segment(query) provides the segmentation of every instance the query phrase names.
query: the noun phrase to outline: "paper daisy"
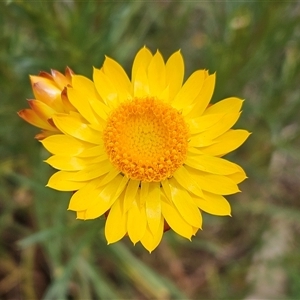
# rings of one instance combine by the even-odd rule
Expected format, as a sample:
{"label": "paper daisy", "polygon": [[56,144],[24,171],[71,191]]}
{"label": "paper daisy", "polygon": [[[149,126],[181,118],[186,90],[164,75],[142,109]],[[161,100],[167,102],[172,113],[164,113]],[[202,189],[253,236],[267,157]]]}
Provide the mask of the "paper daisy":
{"label": "paper daisy", "polygon": [[[161,54],[157,51],[154,55],[144,46],[137,54],[134,60],[130,80],[121,65],[107,56],[101,69],[94,68],[93,81],[79,75],[65,76],[58,88],[62,92],[67,85],[66,91],[56,101],[50,102],[41,96],[50,89],[40,90],[34,89],[37,100],[31,101],[32,109],[31,113],[21,111],[20,115],[28,122],[43,129],[45,138],[41,140],[43,145],[52,155],[46,162],[59,171],[50,178],[48,186],[59,191],[73,191],[68,210],[75,211],[78,219],[87,220],[106,215],[105,234],[108,243],[115,243],[127,235],[134,244],[140,242],[151,252],[160,242],[165,229],[170,228],[183,237],[190,239],[202,226],[201,211],[220,216],[231,215],[230,206],[224,196],[239,192],[238,184],[247,177],[240,166],[221,157],[239,147],[249,136],[248,131],[230,128],[238,121],[243,100],[234,97],[228,98],[209,106],[215,83],[215,74],[209,75],[207,70],[196,70],[183,85],[184,63],[180,52],[175,52],[165,63]],[[48,80],[57,83],[54,76]]]}

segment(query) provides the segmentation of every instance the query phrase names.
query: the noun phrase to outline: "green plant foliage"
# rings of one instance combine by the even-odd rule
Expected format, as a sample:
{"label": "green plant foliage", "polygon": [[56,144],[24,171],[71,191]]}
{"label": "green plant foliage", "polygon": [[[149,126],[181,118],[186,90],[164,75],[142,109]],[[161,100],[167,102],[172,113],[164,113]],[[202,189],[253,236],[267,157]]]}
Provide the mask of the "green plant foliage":
{"label": "green plant foliage", "polygon": [[[0,2],[0,245],[0,298],[5,299],[230,299],[242,299],[250,295],[262,295],[260,287],[268,283],[251,280],[258,264],[269,274],[275,268],[285,280],[278,281],[282,298],[295,299],[300,297],[299,255],[300,213],[300,137],[300,95],[299,91],[300,73],[300,7],[297,1],[68,1],[42,1],[10,0]],[[144,44],[154,52],[159,49],[165,58],[178,49],[184,54],[187,77],[195,69],[204,68],[217,73],[217,84],[212,102],[234,95],[245,99],[242,116],[236,127],[246,128],[253,133],[245,145],[230,156],[245,168],[249,178],[241,187],[243,193],[228,198],[232,205],[232,218],[221,218],[205,215],[204,230],[198,233],[191,244],[170,232],[166,233],[161,244],[151,255],[138,245],[134,247],[125,240],[113,245],[107,245],[103,233],[104,218],[84,222],[75,219],[73,212],[67,210],[70,194],[51,190],[45,186],[53,170],[42,162],[49,155],[33,137],[39,131],[17,117],[17,111],[27,106],[26,99],[33,98],[28,75],[55,69],[62,71],[68,66],[78,73],[91,77],[93,66],[101,67],[105,54],[121,62],[129,74],[134,55]],[[284,237],[277,231],[278,253],[269,248],[270,234],[278,224],[287,231]]]}

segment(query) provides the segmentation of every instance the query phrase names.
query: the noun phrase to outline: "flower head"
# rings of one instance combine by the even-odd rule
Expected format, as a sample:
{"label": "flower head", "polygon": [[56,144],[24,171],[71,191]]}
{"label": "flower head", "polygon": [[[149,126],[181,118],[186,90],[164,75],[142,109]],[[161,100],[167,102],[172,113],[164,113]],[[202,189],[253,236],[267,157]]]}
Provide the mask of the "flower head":
{"label": "flower head", "polygon": [[[56,88],[61,91],[66,86],[67,102],[73,109],[68,109],[63,105],[54,107],[49,101],[43,101],[39,90],[35,89],[36,101],[42,102],[53,110],[42,119],[36,110],[33,111],[44,121],[51,119],[50,128],[34,122],[34,125],[56,133],[41,140],[43,146],[53,155],[45,162],[59,170],[49,179],[48,186],[61,191],[74,191],[69,204],[69,210],[75,211],[78,219],[88,220],[106,215],[105,235],[108,243],[115,243],[127,234],[134,244],[140,241],[149,252],[155,249],[161,240],[165,228],[169,227],[178,234],[190,240],[202,226],[201,211],[220,216],[231,215],[230,206],[224,196],[239,192],[238,184],[247,177],[240,166],[223,158],[223,156],[239,147],[249,136],[248,131],[230,128],[238,121],[243,100],[234,97],[228,98],[209,106],[215,83],[215,74],[210,75],[206,70],[199,70],[193,73],[183,85],[184,63],[180,51],[176,52],[165,62],[158,51],[153,55],[145,46],[137,54],[133,62],[131,81],[121,66],[107,56],[101,69],[94,68],[93,81],[79,75],[73,75],[69,82]],[[30,118],[23,118],[29,122],[33,123]]]}

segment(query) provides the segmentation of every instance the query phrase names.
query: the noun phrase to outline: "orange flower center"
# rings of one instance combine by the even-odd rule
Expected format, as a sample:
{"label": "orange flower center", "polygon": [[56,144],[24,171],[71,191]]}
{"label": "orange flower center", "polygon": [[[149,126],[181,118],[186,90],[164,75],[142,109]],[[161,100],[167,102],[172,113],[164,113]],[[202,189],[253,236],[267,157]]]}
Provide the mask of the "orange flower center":
{"label": "orange flower center", "polygon": [[123,103],[113,110],[107,121],[103,137],[106,151],[113,165],[121,172],[131,179],[150,182],[159,182],[171,176],[183,163],[186,158],[188,145],[189,131],[187,126],[181,114],[171,106],[160,101],[154,98],[149,97],[144,99],[136,98],[132,101]]}

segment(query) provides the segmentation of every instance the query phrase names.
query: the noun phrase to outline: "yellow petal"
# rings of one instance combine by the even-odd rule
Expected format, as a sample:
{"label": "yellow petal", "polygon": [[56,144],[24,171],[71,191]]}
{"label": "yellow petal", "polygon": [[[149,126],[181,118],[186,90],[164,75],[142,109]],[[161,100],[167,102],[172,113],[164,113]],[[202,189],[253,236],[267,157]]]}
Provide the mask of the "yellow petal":
{"label": "yellow petal", "polygon": [[208,115],[203,115],[200,117],[193,119],[187,119],[187,123],[189,124],[189,129],[191,134],[196,134],[205,131],[214,125],[221,120],[224,115],[225,114],[210,114]]}
{"label": "yellow petal", "polygon": [[[104,146],[102,143],[101,145],[97,146],[95,146],[87,148],[79,154],[77,155],[80,157],[94,157],[94,156],[106,158],[108,159],[108,157],[105,151]],[[102,159],[101,160],[102,162]]]}
{"label": "yellow petal", "polygon": [[86,181],[97,178],[108,173],[113,167],[110,162],[109,160],[105,160],[101,162],[99,162],[96,164],[89,165],[87,166],[83,169],[77,172],[74,172],[72,179],[72,180],[77,181]]}
{"label": "yellow petal", "polygon": [[102,142],[102,138],[101,134],[97,131],[93,129],[86,124],[80,120],[76,117],[77,116],[60,114],[58,115],[53,116],[53,120],[55,124],[62,132],[66,134],[87,142],[95,144],[101,144]]}
{"label": "yellow petal", "polygon": [[141,206],[145,204],[146,203],[149,192],[149,187],[151,183],[143,181],[141,181],[140,184],[140,204]]}
{"label": "yellow petal", "polygon": [[221,175],[212,174],[200,171],[186,166],[186,168],[194,179],[202,189],[203,190],[213,193],[221,195],[227,195],[234,194],[238,192],[240,192],[237,185],[229,178],[227,176]]}
{"label": "yellow petal", "polygon": [[55,135],[59,132],[56,131],[42,130],[41,131],[41,132],[35,135],[34,138],[40,141],[50,136]]}
{"label": "yellow petal", "polygon": [[158,95],[158,99],[164,102],[168,103],[169,101],[170,96],[169,93],[169,86],[168,86]]}
{"label": "yellow petal", "polygon": [[77,212],[76,213],[76,219],[85,220],[86,219],[85,216],[86,211],[79,211]]}
{"label": "yellow petal", "polygon": [[101,101],[96,91],[94,83],[91,80],[84,76],[80,75],[73,75],[72,80],[72,87],[83,95],[86,97],[82,100],[85,101],[90,101],[91,99],[99,101]]}
{"label": "yellow petal", "polygon": [[98,118],[100,124],[102,123],[100,122],[106,121],[108,116],[110,112],[110,108],[105,104],[100,101],[93,101],[95,102],[91,102],[91,106],[93,110]]}
{"label": "yellow petal", "polygon": [[103,187],[99,186],[99,182],[102,180],[97,179],[89,181],[85,186],[80,189],[75,193],[73,195],[70,201],[68,209],[76,211],[86,210],[94,206],[101,201],[107,203],[113,201],[119,197],[121,193],[118,193],[118,188],[121,186],[123,178],[120,174],[114,178],[110,183]]}
{"label": "yellow petal", "polygon": [[74,71],[72,69],[67,66],[65,70],[65,76],[69,83],[71,84],[72,78],[74,75]]}
{"label": "yellow petal", "polygon": [[190,137],[189,146],[190,147],[206,147],[211,145],[215,143],[215,141],[209,138],[206,138],[205,134],[201,135],[201,134]]}
{"label": "yellow petal", "polygon": [[130,87],[130,81],[126,73],[123,68],[119,63],[112,59],[106,56],[105,59],[103,66],[104,73],[113,81],[114,80],[116,84],[116,86],[121,86],[123,90],[128,90]]}
{"label": "yellow petal", "polygon": [[214,140],[216,142],[215,143],[209,146],[200,149],[206,154],[214,156],[221,156],[226,154],[236,149],[245,142],[245,140],[249,137],[250,133],[248,131],[244,130],[230,130],[225,133]]}
{"label": "yellow petal", "polygon": [[161,220],[161,206],[160,193],[161,195],[160,187],[160,183],[152,182],[151,184],[150,182],[148,194],[146,198],[146,212],[147,220],[150,231],[154,234],[156,233],[159,227]]}
{"label": "yellow petal", "polygon": [[64,109],[61,98],[61,91],[55,83],[54,81],[47,78],[45,78],[38,76],[30,76],[30,78],[32,85],[33,92],[36,99],[39,100],[43,102],[54,109],[55,111],[60,112],[64,112]]}
{"label": "yellow petal", "polygon": [[211,105],[213,106],[208,107],[204,113],[205,115],[212,114],[218,114],[223,113],[236,112],[240,111],[241,108],[243,103],[243,100],[240,99],[235,97],[230,97]]}
{"label": "yellow petal", "polygon": [[[124,176],[119,174],[104,186],[102,184],[103,180],[105,180],[105,177],[97,178],[93,180],[89,181],[90,186],[79,190],[72,198],[73,203],[72,204],[74,208],[82,208],[86,209],[89,208],[90,210],[88,217],[92,217],[91,207],[96,205],[101,201],[100,205],[103,210],[103,204],[106,208],[109,204],[115,203],[113,202],[121,198],[123,203],[124,194],[125,188],[127,182]],[[81,201],[86,198],[90,201]],[[72,207],[70,202],[69,210]],[[97,212],[99,216],[99,209]]]}
{"label": "yellow petal", "polygon": [[200,212],[198,208],[192,200],[190,194],[184,189],[172,178],[169,181],[172,196],[172,200],[177,209],[186,222],[192,226],[200,228],[202,225],[202,218]]}
{"label": "yellow petal", "polygon": [[119,198],[112,206],[107,217],[106,223],[105,226],[105,234],[108,244],[114,243],[118,241],[123,238],[127,231],[127,214],[124,214],[121,207],[121,201]]}
{"label": "yellow petal", "polygon": [[116,195],[116,187],[120,184],[122,180],[122,176],[120,175],[113,180],[109,183],[106,186],[97,188],[93,191],[91,192],[90,196],[94,205],[89,206],[86,211],[86,219],[94,219],[102,215],[108,210],[110,209],[113,204],[116,200],[118,195]]}
{"label": "yellow petal", "polygon": [[[80,93],[80,97],[77,97],[76,105],[78,106],[78,111],[80,106],[80,111],[84,113],[84,118],[85,116],[90,123],[98,123],[97,119],[101,125],[104,122],[102,121],[107,119],[107,115],[109,111],[107,106],[103,103],[101,98],[97,92],[98,90],[93,82],[87,78],[83,76],[75,76],[75,74],[72,78],[72,82],[73,86],[78,93]],[[89,103],[85,112],[84,105]],[[87,101],[82,101],[83,98]],[[79,101],[81,97],[81,102]],[[95,120],[92,122],[89,121]],[[94,113],[92,113],[95,112],[95,116]]]}
{"label": "yellow petal", "polygon": [[201,133],[195,136],[195,138],[200,138],[200,137],[204,138],[208,140],[212,140],[216,138],[226,132],[236,123],[240,116],[240,113],[231,113],[224,115],[221,119],[221,120],[204,132]]}
{"label": "yellow petal", "polygon": [[144,68],[145,72],[146,72],[147,69],[152,58],[152,55],[150,51],[145,47],[143,47],[143,48],[139,50],[135,57],[132,68],[132,73],[131,77],[132,79],[132,83],[134,83],[136,78],[138,69],[143,68]]}
{"label": "yellow petal", "polygon": [[86,183],[86,185],[81,188],[73,194],[71,198],[69,203],[68,210],[77,211],[86,211],[86,209],[95,204],[95,199],[91,196],[92,194],[98,186],[99,182],[98,178],[97,180],[92,180]]}
{"label": "yellow petal", "polygon": [[139,207],[139,206],[136,200],[134,200],[128,212],[127,229],[130,240],[135,244],[144,236],[146,230],[147,222],[145,207]]}
{"label": "yellow petal", "polygon": [[166,64],[166,69],[167,85],[169,86],[170,92],[170,99],[173,100],[173,99],[177,93],[178,93],[182,86],[184,75],[184,62],[181,54],[180,51],[178,51],[171,55]]}
{"label": "yellow petal", "polygon": [[178,211],[174,206],[175,205],[170,205],[165,199],[165,195],[161,195],[163,200],[161,204],[162,209],[162,213],[166,221],[171,228],[178,234],[190,240],[192,235],[193,235],[193,229],[191,225],[186,222]]}
{"label": "yellow petal", "polygon": [[86,185],[86,182],[82,181],[72,181],[71,179],[73,175],[73,172],[63,171],[59,171],[57,172],[51,176],[46,186],[60,191],[75,191],[81,188],[85,185]]}
{"label": "yellow petal", "polygon": [[240,167],[237,165],[227,160],[220,158],[207,155],[191,156],[190,154],[185,161],[185,164],[191,167],[205,172],[222,175],[226,175],[235,173],[240,171]]}
{"label": "yellow petal", "polygon": [[[200,228],[193,227],[193,235],[195,236],[199,229]],[[202,229],[202,228],[201,227],[201,229]]]}
{"label": "yellow petal", "polygon": [[54,155],[44,161],[47,163],[51,166],[56,169],[67,171],[76,171],[84,169],[86,166],[86,161],[82,159],[75,157],[69,156],[55,155]]}
{"label": "yellow petal", "polygon": [[237,185],[238,184],[245,180],[247,177],[243,169],[241,167],[241,171],[236,173],[227,175],[227,177],[234,181]]}
{"label": "yellow petal", "polygon": [[155,233],[154,235],[152,231],[151,231],[149,227],[147,227],[144,235],[140,240],[143,246],[151,253],[159,244],[161,240],[163,235],[163,231],[164,221],[163,217],[161,215],[158,228]]}
{"label": "yellow petal", "polygon": [[[122,180],[119,185],[117,189],[116,187],[116,197],[118,197],[124,192],[125,192],[126,187],[129,180],[129,178],[125,176],[121,176],[123,177]],[[124,199],[124,196],[122,196],[122,199]]]}
{"label": "yellow petal", "polygon": [[193,155],[195,154],[200,155],[204,154],[203,151],[202,151],[199,149],[194,147],[190,147],[189,145],[188,151],[188,155]]}
{"label": "yellow petal", "polygon": [[55,134],[57,135],[52,135],[48,137],[41,141],[41,142],[46,149],[52,154],[65,155],[75,156],[83,152],[87,148],[91,147],[91,144],[87,143],[84,142],[70,136],[65,135],[61,134]]}
{"label": "yellow petal", "polygon": [[123,101],[130,98],[131,97],[130,93],[131,85],[130,81],[126,73],[120,64],[119,64],[114,60],[108,57],[106,57],[106,58],[103,65],[103,70],[105,74],[106,74],[113,85],[118,91],[118,93],[119,101]]}
{"label": "yellow petal", "polygon": [[152,96],[157,96],[161,94],[162,92],[166,87],[166,70],[164,61],[162,56],[159,51],[157,51],[150,62],[148,69],[148,79],[150,92]]}
{"label": "yellow petal", "polygon": [[[200,92],[194,102],[189,106],[183,109],[183,110],[182,114],[190,118],[195,118],[201,116],[207,107],[210,101],[214,91],[215,83],[215,79],[216,77],[214,73],[206,78],[203,84],[203,86]],[[218,111],[217,113],[223,113]]]}
{"label": "yellow petal", "polygon": [[40,118],[47,121],[48,119],[52,117],[52,115],[56,113],[56,111],[52,108],[50,107],[46,104],[38,100],[29,100],[28,102],[30,106],[37,114]]}
{"label": "yellow petal", "polygon": [[98,123],[98,120],[95,115],[93,109],[92,111],[91,105],[89,101],[89,95],[87,95],[83,94],[80,90],[76,90],[73,88],[68,88],[67,91],[69,101],[88,122],[92,124],[94,123]]}
{"label": "yellow petal", "polygon": [[27,122],[32,125],[42,129],[53,131],[58,131],[56,128],[48,123],[47,120],[44,120],[39,117],[36,112],[31,109],[23,109],[18,112],[18,115]]}
{"label": "yellow petal", "polygon": [[140,181],[130,179],[125,193],[124,200],[124,207],[123,205],[124,213],[126,213],[131,207],[136,197],[137,192],[139,187]]}
{"label": "yellow petal", "polygon": [[172,196],[170,187],[168,179],[164,179],[166,180],[161,181],[162,187],[164,192],[166,196],[166,198],[171,204],[172,202]]}
{"label": "yellow petal", "polygon": [[105,176],[101,181],[99,184],[99,186],[102,186],[107,184],[111,181],[119,174],[120,174],[120,170],[119,172],[116,168],[112,167],[112,168]]}
{"label": "yellow petal", "polygon": [[197,206],[202,210],[210,214],[221,216],[230,216],[231,214],[231,208],[229,202],[221,195],[217,195],[212,193],[206,192],[204,192],[204,198],[201,198],[192,196],[193,199]]}
{"label": "yellow petal", "polygon": [[63,91],[64,87],[66,87],[69,83],[70,85],[70,83],[64,75],[58,71],[53,69],[51,69],[51,74],[53,79],[61,91],[62,89]]}
{"label": "yellow petal", "polygon": [[83,156],[79,156],[82,157],[85,161],[87,166],[91,164],[95,164],[104,162],[105,161],[109,161],[108,157],[106,153],[102,154],[100,154],[94,157],[94,156],[85,157]]}
{"label": "yellow petal", "polygon": [[146,71],[143,67],[141,67],[137,70],[136,74],[135,79],[133,83],[133,91],[134,97],[145,97],[149,95],[150,95],[150,91],[149,86],[148,79]]}
{"label": "yellow petal", "polygon": [[195,180],[186,169],[184,166],[182,166],[174,172],[173,176],[176,180],[182,187],[186,189],[190,192],[200,197],[204,196],[200,187]]}
{"label": "yellow petal", "polygon": [[117,89],[111,81],[104,73],[103,71],[98,69],[94,68],[93,77],[93,81],[94,79],[96,89],[99,94],[105,103],[111,108],[116,107],[119,102],[118,93]]}
{"label": "yellow petal", "polygon": [[193,73],[187,80],[182,87],[172,102],[172,106],[179,110],[193,103],[193,102],[201,91],[205,78],[205,70],[198,70]]}
{"label": "yellow petal", "polygon": [[68,113],[68,112],[72,111],[76,112],[77,110],[71,103],[68,98],[67,91],[67,87],[65,88],[64,89],[61,94],[61,98],[64,108],[64,112]]}

